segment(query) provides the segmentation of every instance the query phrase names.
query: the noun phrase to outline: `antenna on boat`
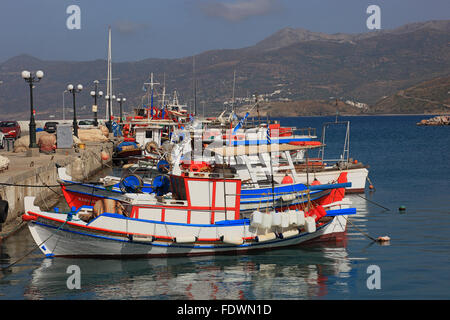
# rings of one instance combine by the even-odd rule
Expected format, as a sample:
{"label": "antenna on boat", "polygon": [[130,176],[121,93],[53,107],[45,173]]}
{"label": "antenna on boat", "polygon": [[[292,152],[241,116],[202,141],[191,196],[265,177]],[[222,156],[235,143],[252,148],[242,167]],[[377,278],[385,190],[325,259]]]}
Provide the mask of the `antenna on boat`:
{"label": "antenna on boat", "polygon": [[163,85],[162,101],[162,108],[164,108],[166,92],[165,83],[165,74],[164,72]]}
{"label": "antenna on boat", "polygon": [[233,115],[235,111],[234,107],[235,99],[235,86],[236,74],[236,70],[234,70],[233,84],[232,97],[232,111]]}
{"label": "antenna on boat", "polygon": [[310,207],[310,195],[309,172],[309,167],[308,169],[309,161],[308,150],[306,147],[305,151],[306,161],[306,185],[308,189],[307,196],[307,211],[309,211]]}
{"label": "antenna on boat", "polygon": [[[154,85],[158,85],[161,83],[158,83],[154,82],[153,73],[153,71],[150,76],[150,83],[144,83],[144,85],[149,85],[151,89],[151,111],[153,114],[153,103],[154,89]],[[147,114],[148,119],[150,117],[150,113],[147,112],[148,116]]]}
{"label": "antenna on boat", "polygon": [[[269,155],[269,159],[271,174],[272,197],[273,203],[273,208],[275,211],[275,197],[274,178],[273,168],[272,157],[272,153],[271,132],[269,123],[267,120],[267,129],[266,131],[267,147],[270,148]],[[259,106],[257,94],[256,96],[255,103],[257,109],[258,111],[258,104]]]}
{"label": "antenna on boat", "polygon": [[109,97],[111,98],[106,101],[108,105],[105,109],[106,113],[105,115],[108,122],[111,120],[111,116],[113,116],[112,104],[114,99],[111,99],[113,95],[113,91],[112,72],[112,59],[111,40],[111,26],[108,26],[108,44],[107,71],[107,89],[106,96]]}
{"label": "antenna on boat", "polygon": [[193,57],[193,88],[194,106],[194,111],[193,113],[195,117],[197,115],[196,110],[197,112],[196,103],[196,81],[195,64],[195,54]]}

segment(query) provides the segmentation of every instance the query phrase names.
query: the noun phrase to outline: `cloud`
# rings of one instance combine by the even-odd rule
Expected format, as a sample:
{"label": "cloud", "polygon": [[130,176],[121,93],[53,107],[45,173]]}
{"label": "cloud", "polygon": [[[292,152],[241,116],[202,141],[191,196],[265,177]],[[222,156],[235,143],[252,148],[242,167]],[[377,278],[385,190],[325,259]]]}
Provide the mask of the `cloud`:
{"label": "cloud", "polygon": [[208,16],[222,18],[229,21],[241,21],[254,16],[261,16],[270,14],[280,9],[281,5],[279,0],[239,0],[232,2],[222,2],[215,0],[206,0],[199,3],[200,9]]}
{"label": "cloud", "polygon": [[115,21],[112,25],[113,30],[117,31],[120,34],[126,36],[131,36],[149,28],[148,24],[136,23],[131,21],[125,20],[118,20],[120,21]]}

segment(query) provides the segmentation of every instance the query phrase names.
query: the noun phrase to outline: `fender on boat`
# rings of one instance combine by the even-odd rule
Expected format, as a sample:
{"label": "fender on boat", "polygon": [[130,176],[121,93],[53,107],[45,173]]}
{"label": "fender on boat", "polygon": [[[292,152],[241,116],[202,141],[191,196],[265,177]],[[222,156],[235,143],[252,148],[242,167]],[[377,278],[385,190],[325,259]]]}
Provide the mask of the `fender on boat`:
{"label": "fender on boat", "polygon": [[263,242],[272,240],[277,238],[277,236],[274,232],[270,232],[270,233],[263,235],[259,235],[255,237],[255,240],[258,242]]}
{"label": "fender on boat", "polygon": [[299,230],[297,229],[293,229],[295,230],[289,230],[279,234],[279,238],[282,239],[288,238],[296,235],[299,234]]}
{"label": "fender on boat", "polygon": [[229,244],[238,245],[242,245],[243,243],[243,239],[242,237],[234,236],[224,235],[220,237],[220,240],[225,243]]}

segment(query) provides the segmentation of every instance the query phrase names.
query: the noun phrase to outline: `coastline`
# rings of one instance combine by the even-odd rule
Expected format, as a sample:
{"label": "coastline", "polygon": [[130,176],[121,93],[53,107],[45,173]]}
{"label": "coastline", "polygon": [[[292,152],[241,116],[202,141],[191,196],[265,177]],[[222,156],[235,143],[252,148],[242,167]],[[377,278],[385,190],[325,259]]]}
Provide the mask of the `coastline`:
{"label": "coastline", "polygon": [[[363,116],[367,117],[376,116],[387,116],[385,117],[392,116],[427,116],[450,115],[450,113],[427,113],[425,114],[338,114],[338,117],[356,117]],[[335,114],[331,114],[329,115],[308,115],[288,116],[283,116],[273,117],[276,118],[282,118],[303,117],[334,117],[337,115]]]}

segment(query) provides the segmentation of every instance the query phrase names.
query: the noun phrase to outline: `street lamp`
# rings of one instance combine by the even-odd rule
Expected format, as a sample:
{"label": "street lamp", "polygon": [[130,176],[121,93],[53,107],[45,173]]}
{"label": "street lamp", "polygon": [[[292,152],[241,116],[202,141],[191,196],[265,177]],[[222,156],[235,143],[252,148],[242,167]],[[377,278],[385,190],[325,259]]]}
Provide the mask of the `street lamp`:
{"label": "street lamp", "polygon": [[94,91],[91,91],[90,94],[94,99],[94,106],[93,104],[92,110],[94,113],[94,126],[98,127],[98,121],[97,112],[98,108],[97,101],[97,97],[101,97],[103,96],[103,92],[102,91],[98,91],[98,87],[99,81],[95,79],[94,84],[95,88]]}
{"label": "street lamp", "polygon": [[123,98],[119,97],[118,99],[117,97],[117,102],[119,102],[120,110],[120,118],[119,122],[122,123],[123,114],[122,109],[122,103],[126,101],[126,98]]}
{"label": "street lamp", "polygon": [[116,96],[114,95],[111,96],[107,95],[105,96],[105,100],[107,100],[107,107],[108,115],[108,119],[106,123],[106,125],[110,133],[112,133],[112,129],[111,114],[112,114],[111,109],[112,100],[116,99]]}
{"label": "street lamp", "polygon": [[44,77],[44,73],[40,70],[36,72],[35,76],[32,75],[30,71],[24,70],[21,74],[22,78],[29,84],[30,90],[30,114],[29,133],[30,139],[29,148],[38,148],[38,146],[36,142],[36,126],[34,114],[33,99],[33,84],[38,82]]}
{"label": "street lamp", "polygon": [[73,131],[75,136],[78,137],[78,128],[76,116],[76,110],[75,97],[76,93],[78,93],[82,91],[83,87],[81,84],[78,84],[76,88],[71,84],[70,83],[67,87],[68,92],[72,93],[73,95]]}

